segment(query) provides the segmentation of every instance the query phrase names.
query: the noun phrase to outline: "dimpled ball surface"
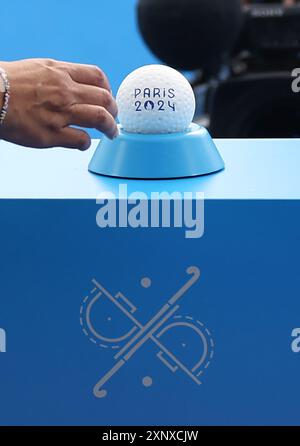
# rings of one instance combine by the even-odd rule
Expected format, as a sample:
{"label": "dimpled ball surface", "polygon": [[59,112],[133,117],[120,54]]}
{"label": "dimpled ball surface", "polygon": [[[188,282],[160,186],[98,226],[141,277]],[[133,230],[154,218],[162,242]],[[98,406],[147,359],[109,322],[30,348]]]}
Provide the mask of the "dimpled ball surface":
{"label": "dimpled ball surface", "polygon": [[187,130],[193,119],[195,111],[195,97],[191,86],[187,79],[180,73],[174,69],[163,65],[149,65],[140,68],[134,71],[125,78],[120,87],[117,94],[117,101],[119,112],[119,120],[121,125],[124,130],[131,133],[154,134],[183,132]]}

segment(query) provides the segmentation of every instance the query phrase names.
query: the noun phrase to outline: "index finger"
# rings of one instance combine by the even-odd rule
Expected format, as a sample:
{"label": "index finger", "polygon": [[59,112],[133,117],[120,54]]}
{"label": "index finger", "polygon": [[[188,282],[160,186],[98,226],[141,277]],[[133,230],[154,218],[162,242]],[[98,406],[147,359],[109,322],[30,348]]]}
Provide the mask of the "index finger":
{"label": "index finger", "polygon": [[110,92],[111,88],[107,77],[105,73],[98,66],[94,65],[76,64],[65,62],[64,61],[63,66],[66,70],[70,76],[75,82],[88,85],[91,85],[103,88]]}

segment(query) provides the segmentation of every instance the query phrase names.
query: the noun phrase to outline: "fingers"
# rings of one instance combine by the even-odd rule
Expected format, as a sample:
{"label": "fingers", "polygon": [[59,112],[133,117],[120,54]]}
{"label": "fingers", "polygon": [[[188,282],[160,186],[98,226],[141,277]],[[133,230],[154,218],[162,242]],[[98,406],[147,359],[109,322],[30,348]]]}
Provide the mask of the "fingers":
{"label": "fingers", "polygon": [[72,79],[76,82],[81,84],[92,85],[97,87],[101,87],[110,92],[111,88],[107,77],[103,71],[99,67],[91,65],[77,64],[63,62],[62,65],[66,70]]}
{"label": "fingers", "polygon": [[111,94],[105,89],[94,87],[96,86],[81,85],[78,89],[78,98],[77,103],[82,104],[96,105],[101,106],[108,110],[109,113],[115,118],[117,117],[118,111],[117,105],[115,100]]}
{"label": "fingers", "polygon": [[110,113],[102,106],[82,104],[74,104],[71,108],[68,125],[73,125],[90,128],[94,128],[104,133],[108,137],[112,139],[118,135],[118,128],[116,123],[114,119]]}
{"label": "fingers", "polygon": [[62,64],[76,84],[75,90],[77,97],[70,109],[69,116],[68,125],[74,125],[82,127],[94,128],[106,134],[109,138],[113,139],[118,133],[118,128],[114,118],[117,118],[118,110],[116,102],[111,93],[110,85],[106,76],[102,70],[96,66],[66,63]]}
{"label": "fingers", "polygon": [[77,129],[70,127],[66,127],[56,134],[57,138],[54,145],[67,148],[76,149],[83,151],[88,149],[91,144],[91,139],[89,135],[83,130]]}

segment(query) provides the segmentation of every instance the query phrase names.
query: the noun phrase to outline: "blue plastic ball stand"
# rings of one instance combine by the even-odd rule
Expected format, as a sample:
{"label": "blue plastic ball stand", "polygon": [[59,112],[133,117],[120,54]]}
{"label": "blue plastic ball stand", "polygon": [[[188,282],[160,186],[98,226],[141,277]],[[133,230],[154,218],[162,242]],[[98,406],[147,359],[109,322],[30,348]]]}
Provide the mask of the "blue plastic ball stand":
{"label": "blue plastic ball stand", "polygon": [[184,178],[205,175],[217,172],[224,169],[225,165],[208,131],[202,126],[192,123],[187,131],[181,133],[165,134],[137,134],[125,132],[119,125],[120,134],[114,141],[104,137],[99,144],[89,165],[90,172],[102,175],[121,178],[136,179],[167,179]]}

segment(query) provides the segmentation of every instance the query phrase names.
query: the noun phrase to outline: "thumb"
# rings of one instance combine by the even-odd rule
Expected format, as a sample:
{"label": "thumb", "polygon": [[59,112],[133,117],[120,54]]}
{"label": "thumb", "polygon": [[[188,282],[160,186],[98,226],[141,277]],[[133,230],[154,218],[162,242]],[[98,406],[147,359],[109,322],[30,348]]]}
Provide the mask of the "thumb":
{"label": "thumb", "polygon": [[83,151],[87,150],[91,144],[91,139],[87,132],[83,131],[83,130],[70,127],[66,127],[61,130],[57,136],[56,144],[61,147],[68,148],[77,149]]}

